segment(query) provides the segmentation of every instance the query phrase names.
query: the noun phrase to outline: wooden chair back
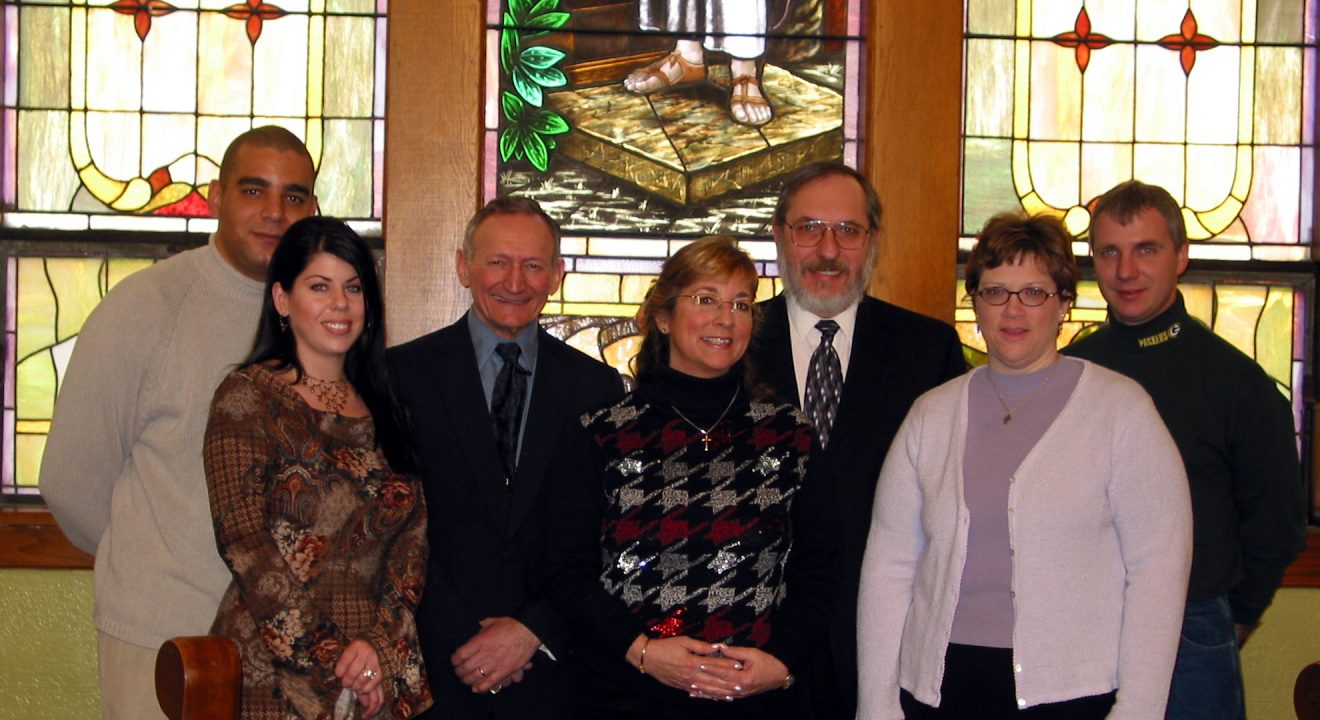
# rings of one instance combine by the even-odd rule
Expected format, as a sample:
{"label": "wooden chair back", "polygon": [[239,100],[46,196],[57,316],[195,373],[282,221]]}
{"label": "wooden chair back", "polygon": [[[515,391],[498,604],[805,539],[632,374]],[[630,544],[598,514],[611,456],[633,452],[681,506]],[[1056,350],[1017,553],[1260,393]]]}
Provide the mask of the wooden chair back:
{"label": "wooden chair back", "polygon": [[241,663],[237,646],[229,638],[221,636],[200,636],[196,637],[177,637],[165,642],[158,652],[155,670],[155,684],[158,703],[169,720],[238,720],[241,689]]}
{"label": "wooden chair back", "polygon": [[1320,661],[1310,664],[1301,670],[1296,680],[1294,688],[1294,708],[1299,720],[1320,720]]}

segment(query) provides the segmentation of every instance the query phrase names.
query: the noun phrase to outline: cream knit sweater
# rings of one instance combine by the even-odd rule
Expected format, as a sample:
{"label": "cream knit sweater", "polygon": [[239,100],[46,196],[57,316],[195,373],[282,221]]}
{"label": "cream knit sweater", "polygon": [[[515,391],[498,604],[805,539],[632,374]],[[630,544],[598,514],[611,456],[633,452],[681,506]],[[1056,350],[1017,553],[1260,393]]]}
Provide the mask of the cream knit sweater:
{"label": "cream knit sweater", "polygon": [[112,637],[152,649],[173,636],[207,633],[231,576],[218,554],[210,516],[201,450],[210,401],[219,382],[251,349],[264,286],[240,274],[221,258],[212,241],[205,247],[186,251],[126,278],[107,295],[84,324],[59,392],[40,474],[41,492],[66,536],[79,548],[95,555],[95,626]]}
{"label": "cream knit sweater", "polygon": [[[1119,690],[1110,718],[1162,718],[1181,628],[1191,553],[1191,514],[1189,492],[1181,458],[1147,394],[1134,381],[1088,362],[1071,397],[1010,480],[1009,513],[1014,613],[1013,652],[1015,687],[1021,708]],[[900,719],[899,686],[927,705],[939,706],[943,667],[967,549],[969,515],[962,489],[970,372],[919,397],[901,427],[881,472],[862,573],[859,601],[859,720]]]}

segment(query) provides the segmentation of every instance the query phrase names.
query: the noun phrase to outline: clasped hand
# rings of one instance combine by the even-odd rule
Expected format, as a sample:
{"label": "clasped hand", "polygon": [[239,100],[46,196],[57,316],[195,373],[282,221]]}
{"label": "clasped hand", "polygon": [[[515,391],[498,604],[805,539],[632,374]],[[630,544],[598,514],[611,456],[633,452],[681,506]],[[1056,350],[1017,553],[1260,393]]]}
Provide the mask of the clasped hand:
{"label": "clasped hand", "polygon": [[[754,695],[782,687],[789,673],[786,666],[772,655],[756,648],[707,643],[683,636],[645,641],[645,636],[639,636],[627,653],[627,661],[654,677],[663,684],[687,692],[691,697],[729,701]],[[644,646],[646,650],[644,664],[641,651]]]}
{"label": "clasped hand", "polygon": [[[334,672],[344,688],[352,689],[356,695],[357,700],[363,707],[363,718],[370,718],[377,714],[384,702],[384,691],[381,685],[381,665],[375,649],[363,639],[353,639],[341,654],[334,667]],[[369,675],[363,673],[370,669]]]}
{"label": "clasped hand", "polygon": [[452,654],[451,660],[455,673],[463,683],[471,687],[474,693],[498,692],[508,685],[522,681],[525,672],[532,668],[531,659],[541,644],[539,638],[522,623],[511,617],[484,618],[480,622],[481,630]]}

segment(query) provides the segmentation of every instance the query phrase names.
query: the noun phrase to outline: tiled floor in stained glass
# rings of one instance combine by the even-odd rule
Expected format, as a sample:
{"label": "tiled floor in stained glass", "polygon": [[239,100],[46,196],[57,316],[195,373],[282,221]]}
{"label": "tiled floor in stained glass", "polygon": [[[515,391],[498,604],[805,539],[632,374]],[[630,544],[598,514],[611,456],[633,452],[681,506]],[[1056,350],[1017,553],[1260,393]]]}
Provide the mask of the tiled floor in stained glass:
{"label": "tiled floor in stained glass", "polygon": [[546,103],[562,113],[574,129],[558,146],[565,155],[677,205],[698,204],[772,179],[806,162],[838,156],[842,145],[842,98],[837,92],[768,64],[763,72],[763,84],[775,110],[774,120],[760,128],[743,127],[731,121],[728,114],[728,66],[711,65],[711,83],[641,96],[627,92],[618,84],[551,93]]}

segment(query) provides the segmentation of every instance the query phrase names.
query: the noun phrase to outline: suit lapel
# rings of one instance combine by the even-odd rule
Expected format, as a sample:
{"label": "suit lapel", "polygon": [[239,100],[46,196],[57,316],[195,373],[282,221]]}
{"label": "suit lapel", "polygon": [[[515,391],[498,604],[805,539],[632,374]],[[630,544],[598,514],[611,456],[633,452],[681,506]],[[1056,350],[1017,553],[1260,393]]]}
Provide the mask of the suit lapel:
{"label": "suit lapel", "polygon": [[[476,485],[490,513],[502,531],[507,532],[507,491],[493,433],[493,422],[487,406],[470,337],[464,324],[459,324],[452,343],[439,354],[439,362],[433,366],[434,380],[450,418],[450,426],[459,437],[461,447],[471,471],[467,479]],[[449,481],[461,481],[455,477]]]}
{"label": "suit lapel", "polygon": [[782,294],[765,302],[762,324],[757,341],[762,349],[759,355],[763,364],[756,369],[761,373],[761,380],[779,395],[781,400],[800,407],[800,400],[793,360],[792,345],[785,298]]}
{"label": "suit lapel", "polygon": [[893,373],[887,370],[882,345],[884,332],[878,332],[875,302],[865,296],[859,305],[850,357],[838,414],[832,428],[830,450],[836,451],[855,437],[866,437],[871,428],[868,417],[873,405],[892,393]]}

